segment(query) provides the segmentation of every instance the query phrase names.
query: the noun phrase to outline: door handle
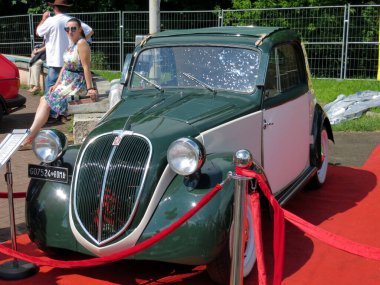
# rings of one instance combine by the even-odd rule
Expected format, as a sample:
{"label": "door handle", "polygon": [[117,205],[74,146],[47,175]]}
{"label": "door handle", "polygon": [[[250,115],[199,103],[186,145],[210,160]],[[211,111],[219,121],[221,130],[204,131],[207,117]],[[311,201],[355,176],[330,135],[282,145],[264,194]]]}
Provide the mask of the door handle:
{"label": "door handle", "polygon": [[263,129],[265,129],[269,126],[271,126],[275,124],[272,122],[267,122],[264,118]]}

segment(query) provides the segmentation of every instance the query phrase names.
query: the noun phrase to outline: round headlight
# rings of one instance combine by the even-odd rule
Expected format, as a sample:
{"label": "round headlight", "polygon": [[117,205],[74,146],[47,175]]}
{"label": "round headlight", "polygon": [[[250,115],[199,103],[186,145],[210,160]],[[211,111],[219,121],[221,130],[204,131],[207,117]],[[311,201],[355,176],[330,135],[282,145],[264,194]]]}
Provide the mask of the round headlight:
{"label": "round headlight", "polygon": [[197,140],[189,138],[180,138],[170,144],[167,153],[167,158],[169,165],[173,171],[181,175],[187,176],[192,174],[198,169],[202,166],[204,159],[204,151],[203,147]]}
{"label": "round headlight", "polygon": [[33,150],[38,159],[45,163],[49,163],[55,161],[58,157],[62,155],[63,151],[67,148],[67,141],[66,136],[62,133],[56,130],[41,130],[37,135],[33,141]]}

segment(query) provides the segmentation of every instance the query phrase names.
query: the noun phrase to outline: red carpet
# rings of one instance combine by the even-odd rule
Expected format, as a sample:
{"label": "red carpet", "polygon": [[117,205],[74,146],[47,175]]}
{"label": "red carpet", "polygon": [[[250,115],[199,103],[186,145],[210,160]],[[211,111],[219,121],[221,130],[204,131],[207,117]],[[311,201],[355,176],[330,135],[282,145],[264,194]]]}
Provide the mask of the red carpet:
{"label": "red carpet", "polygon": [[[354,168],[335,166],[330,167],[327,183],[322,189],[302,191],[284,207],[289,211],[320,227],[358,242],[380,248],[380,186],[378,182],[380,175],[380,144],[374,151],[363,167],[359,168]],[[285,262],[283,284],[346,284],[361,284],[365,285],[380,284],[380,262],[370,260],[352,255],[335,249],[309,237],[289,223],[286,223]],[[15,284],[19,285],[40,284],[81,284],[115,284],[138,285],[167,284],[196,285],[213,284],[204,270],[204,266],[193,267],[170,265],[161,263],[121,261],[116,263],[85,269],[58,269],[42,266],[36,275],[19,281],[0,281],[0,284]],[[272,237],[270,219],[264,213],[263,218],[263,236],[267,273],[271,282],[272,270]],[[41,256],[43,254],[30,243],[26,235],[18,236],[18,250],[33,255]],[[255,284],[257,279],[257,273],[255,269],[250,276],[245,280],[245,284]],[[8,258],[0,254],[0,260],[4,261]]]}

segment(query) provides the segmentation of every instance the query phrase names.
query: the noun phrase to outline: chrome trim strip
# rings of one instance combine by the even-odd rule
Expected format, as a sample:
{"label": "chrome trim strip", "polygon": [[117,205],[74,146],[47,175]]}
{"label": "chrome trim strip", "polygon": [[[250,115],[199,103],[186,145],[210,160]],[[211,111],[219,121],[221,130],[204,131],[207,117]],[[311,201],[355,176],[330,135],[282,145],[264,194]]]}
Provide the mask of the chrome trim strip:
{"label": "chrome trim strip", "polygon": [[305,187],[305,186],[316,173],[318,168],[314,167],[309,167],[303,171],[291,184],[286,187],[277,195],[275,195],[275,197],[278,201],[280,205],[284,205],[287,201],[301,189]]}
{"label": "chrome trim strip", "polygon": [[103,207],[102,207],[104,200],[104,196],[106,184],[109,172],[110,165],[113,157],[116,151],[117,146],[113,146],[113,147],[108,160],[103,179],[101,191],[101,195],[99,205],[99,214],[98,229],[97,242],[98,244],[102,243],[101,238],[102,231],[103,217]]}

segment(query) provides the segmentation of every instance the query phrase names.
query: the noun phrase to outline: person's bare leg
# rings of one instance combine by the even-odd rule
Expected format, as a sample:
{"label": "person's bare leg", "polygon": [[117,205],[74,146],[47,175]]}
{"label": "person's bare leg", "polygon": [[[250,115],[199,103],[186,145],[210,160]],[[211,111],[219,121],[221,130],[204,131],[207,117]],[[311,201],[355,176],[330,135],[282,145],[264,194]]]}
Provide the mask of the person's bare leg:
{"label": "person's bare leg", "polygon": [[47,121],[49,116],[50,107],[46,101],[44,97],[41,97],[40,102],[36,111],[36,114],[33,122],[31,127],[30,128],[30,133],[20,146],[19,150],[21,151],[28,150],[32,149],[32,142],[35,137],[40,130]]}
{"label": "person's bare leg", "polygon": [[41,97],[40,102],[38,106],[34,120],[31,127],[30,128],[30,133],[29,138],[32,139],[34,138],[47,121],[49,116],[50,108],[44,97]]}

